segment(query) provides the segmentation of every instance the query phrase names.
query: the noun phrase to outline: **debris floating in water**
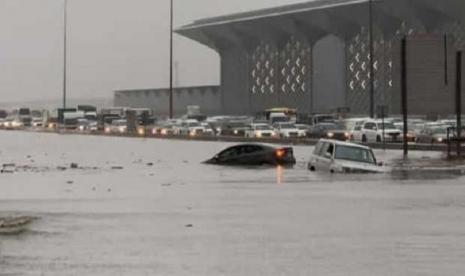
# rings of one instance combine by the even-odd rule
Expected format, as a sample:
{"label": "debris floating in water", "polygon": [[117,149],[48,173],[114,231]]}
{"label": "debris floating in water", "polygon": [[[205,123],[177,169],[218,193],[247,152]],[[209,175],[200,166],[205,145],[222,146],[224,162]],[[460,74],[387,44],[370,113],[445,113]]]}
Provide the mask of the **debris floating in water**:
{"label": "debris floating in water", "polygon": [[28,225],[37,218],[24,216],[25,217],[14,217],[0,218],[0,235],[11,235],[18,234],[26,230]]}

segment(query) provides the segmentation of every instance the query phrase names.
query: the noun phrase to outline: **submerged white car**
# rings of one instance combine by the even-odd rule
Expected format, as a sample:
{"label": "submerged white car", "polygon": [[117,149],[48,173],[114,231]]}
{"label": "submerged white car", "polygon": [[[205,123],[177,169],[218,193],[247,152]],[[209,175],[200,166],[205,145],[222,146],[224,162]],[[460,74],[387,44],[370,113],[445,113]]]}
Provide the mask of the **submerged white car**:
{"label": "submerged white car", "polygon": [[317,144],[308,164],[308,169],[312,171],[322,171],[334,173],[383,173],[388,171],[382,164],[377,162],[372,149],[368,147],[355,144],[333,140],[321,139]]}

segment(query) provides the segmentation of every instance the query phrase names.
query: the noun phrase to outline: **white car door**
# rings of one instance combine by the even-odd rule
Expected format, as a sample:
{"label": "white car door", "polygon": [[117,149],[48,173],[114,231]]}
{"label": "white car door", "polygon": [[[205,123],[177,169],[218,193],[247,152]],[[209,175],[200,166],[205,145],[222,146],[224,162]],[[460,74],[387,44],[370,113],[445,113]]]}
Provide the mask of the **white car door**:
{"label": "white car door", "polygon": [[356,125],[352,131],[352,139],[357,142],[362,142],[362,126],[360,125]]}
{"label": "white car door", "polygon": [[363,132],[367,140],[367,142],[371,142],[376,141],[377,130],[376,123],[372,122],[368,122],[366,123],[365,123],[363,128]]}
{"label": "white car door", "polygon": [[331,143],[325,142],[320,153],[320,154],[317,159],[316,166],[316,170],[321,171],[329,171],[330,169],[334,151],[335,147],[333,143]]}

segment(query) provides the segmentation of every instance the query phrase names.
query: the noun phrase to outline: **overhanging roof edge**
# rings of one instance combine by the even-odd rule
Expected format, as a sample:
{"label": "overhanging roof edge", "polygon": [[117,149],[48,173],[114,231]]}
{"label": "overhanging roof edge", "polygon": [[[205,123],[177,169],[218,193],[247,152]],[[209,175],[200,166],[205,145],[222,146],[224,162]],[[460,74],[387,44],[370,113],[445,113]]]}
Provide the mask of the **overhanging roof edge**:
{"label": "overhanging roof edge", "polygon": [[313,7],[308,7],[292,10],[279,12],[277,11],[267,14],[253,15],[240,18],[218,20],[217,22],[195,23],[184,26],[175,30],[177,33],[181,33],[183,31],[187,31],[201,28],[205,27],[225,25],[234,23],[250,21],[254,20],[281,16],[298,13],[328,9],[352,5],[366,3],[370,0],[349,0],[343,3],[325,4],[319,6]]}

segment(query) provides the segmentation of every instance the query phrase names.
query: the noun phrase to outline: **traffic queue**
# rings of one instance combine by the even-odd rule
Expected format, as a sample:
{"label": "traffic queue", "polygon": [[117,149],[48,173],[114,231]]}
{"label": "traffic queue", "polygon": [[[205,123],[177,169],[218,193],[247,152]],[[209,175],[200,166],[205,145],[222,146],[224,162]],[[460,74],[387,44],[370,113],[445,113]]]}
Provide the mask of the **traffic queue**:
{"label": "traffic queue", "polygon": [[[293,139],[297,140],[310,139],[317,140],[322,138],[343,141],[351,141],[359,143],[399,143],[403,141],[403,121],[399,118],[391,118],[375,119],[364,117],[343,117],[338,114],[317,114],[305,115],[297,114],[296,110],[285,108],[275,108],[254,116],[204,116],[197,110],[175,119],[171,119],[154,116],[152,110],[144,108],[104,108],[97,112],[97,108],[89,106],[79,106],[75,109],[59,110],[55,113],[46,111],[32,111],[27,108],[22,108],[7,112],[0,112],[0,129],[13,130],[56,131],[62,132],[112,135],[170,137],[241,137],[247,139]],[[457,135],[455,130],[457,126],[455,120],[446,118],[432,121],[421,118],[409,118],[408,125],[407,140],[412,143],[431,144],[444,144]]]}

